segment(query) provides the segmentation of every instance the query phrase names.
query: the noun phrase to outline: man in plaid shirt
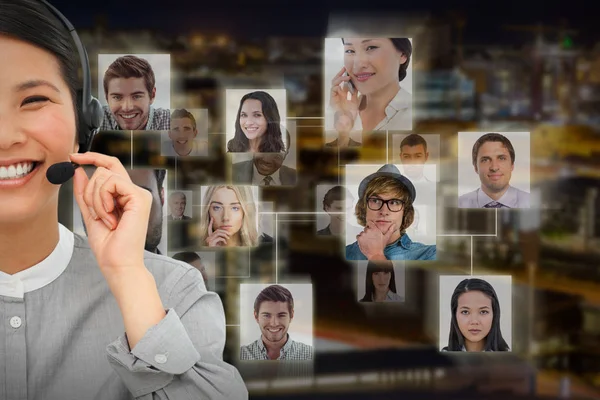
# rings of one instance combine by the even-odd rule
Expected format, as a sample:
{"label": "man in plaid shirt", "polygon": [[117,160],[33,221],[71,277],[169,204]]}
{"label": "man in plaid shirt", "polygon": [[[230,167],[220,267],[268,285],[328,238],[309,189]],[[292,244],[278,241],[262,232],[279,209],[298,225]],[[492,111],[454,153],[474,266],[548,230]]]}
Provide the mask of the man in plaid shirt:
{"label": "man in plaid shirt", "polygon": [[155,78],[153,70],[147,60],[131,55],[127,55],[116,59],[109,67],[104,76],[103,85],[108,106],[104,106],[104,116],[100,130],[170,130],[170,110],[151,107],[156,95]]}
{"label": "man in plaid shirt", "polygon": [[261,330],[261,337],[247,346],[241,346],[240,360],[313,360],[313,347],[299,342],[293,341],[288,334],[289,327],[294,315],[294,302],[291,292],[287,289],[279,285],[272,285],[262,290],[254,302],[254,316]]}

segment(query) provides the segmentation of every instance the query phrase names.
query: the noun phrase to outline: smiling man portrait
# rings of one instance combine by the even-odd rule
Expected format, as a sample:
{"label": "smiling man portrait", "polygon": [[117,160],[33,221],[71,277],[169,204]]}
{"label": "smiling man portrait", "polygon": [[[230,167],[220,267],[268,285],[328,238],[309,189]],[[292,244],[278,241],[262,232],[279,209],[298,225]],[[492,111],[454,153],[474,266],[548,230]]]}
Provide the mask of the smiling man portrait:
{"label": "smiling man portrait", "polygon": [[288,331],[294,317],[294,300],[290,291],[285,287],[278,285],[271,285],[261,291],[254,302],[254,318],[259,326],[261,333],[260,338],[246,346],[242,346],[240,350],[240,360],[311,360],[313,356],[313,347],[291,339]]}
{"label": "smiling man portrait", "polygon": [[156,80],[154,72],[150,64],[147,60],[131,55],[127,55],[118,58],[110,65],[104,75],[103,83],[106,100],[108,105],[103,107],[105,113],[100,130],[170,130],[170,113],[168,109],[154,108],[152,105],[156,97]]}
{"label": "smiling man portrait", "polygon": [[530,194],[514,187],[510,183],[515,161],[515,151],[513,145],[507,137],[498,133],[486,133],[475,142],[472,149],[472,163],[475,171],[478,175],[481,183],[480,187],[459,197],[458,204],[459,208],[530,208]]}

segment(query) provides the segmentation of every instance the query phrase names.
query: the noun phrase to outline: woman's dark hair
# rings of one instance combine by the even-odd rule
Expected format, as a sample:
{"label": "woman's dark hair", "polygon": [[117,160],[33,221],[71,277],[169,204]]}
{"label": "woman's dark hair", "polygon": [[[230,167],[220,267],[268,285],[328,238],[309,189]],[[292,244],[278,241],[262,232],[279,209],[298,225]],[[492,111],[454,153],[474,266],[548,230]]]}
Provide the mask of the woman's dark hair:
{"label": "woman's dark hair", "polygon": [[396,288],[395,277],[395,273],[393,267],[393,263],[390,261],[383,261],[377,262],[369,261],[367,267],[365,283],[365,293],[364,297],[359,302],[371,302],[375,291],[373,281],[372,274],[378,272],[386,272],[391,273],[389,288],[393,293],[397,293]]}
{"label": "woman's dark hair", "polygon": [[500,324],[500,305],[494,288],[487,282],[480,279],[472,278],[461,281],[456,288],[451,298],[451,321],[448,345],[444,350],[451,351],[462,351],[464,344],[464,339],[457,322],[456,314],[458,307],[458,298],[463,294],[470,291],[479,291],[491,299],[493,316],[491,329],[485,340],[484,351],[509,351],[509,348],[501,333]]}
{"label": "woman's dark hair", "polygon": [[[62,77],[69,89],[73,100],[74,111],[76,110],[77,98],[76,94],[81,85],[78,75],[78,71],[80,60],[76,47],[70,34],[60,20],[41,2],[32,0],[0,0],[0,33],[31,44],[49,52],[56,57]],[[79,113],[75,112],[76,119]]]}
{"label": "woman's dark hair", "polygon": [[[401,52],[406,58],[406,62],[400,65],[399,70],[398,76],[400,82],[403,81],[407,74],[407,70],[409,65],[412,54],[412,44],[408,38],[389,38],[397,51]],[[342,37],[342,41],[344,44],[344,40]]]}
{"label": "woman's dark hair", "polygon": [[242,107],[245,101],[251,99],[260,101],[262,106],[262,112],[267,122],[267,129],[260,143],[258,152],[263,153],[277,153],[285,150],[285,146],[283,142],[281,128],[281,120],[277,105],[272,96],[263,91],[257,91],[246,94],[242,97],[236,117],[234,138],[229,141],[227,145],[228,152],[247,152],[250,148],[249,141],[241,128],[240,117]]}
{"label": "woman's dark hair", "polygon": [[406,57],[406,62],[400,65],[399,72],[399,82],[403,81],[407,74],[407,71],[412,53],[412,45],[409,39],[405,38],[390,38],[395,48],[400,52]]}

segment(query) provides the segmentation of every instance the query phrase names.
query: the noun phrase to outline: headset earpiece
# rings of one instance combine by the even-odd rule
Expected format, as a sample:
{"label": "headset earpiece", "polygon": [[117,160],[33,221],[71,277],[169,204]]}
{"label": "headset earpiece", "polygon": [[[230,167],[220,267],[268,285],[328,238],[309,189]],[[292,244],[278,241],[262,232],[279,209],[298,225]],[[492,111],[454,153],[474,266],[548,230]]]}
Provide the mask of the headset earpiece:
{"label": "headset earpiece", "polygon": [[84,103],[83,95],[83,91],[79,90],[77,94],[78,98],[77,100],[78,124],[78,132],[79,152],[82,153],[89,151],[93,142],[94,137],[98,133],[103,117],[103,110],[99,101],[93,96],[90,98],[88,103]]}

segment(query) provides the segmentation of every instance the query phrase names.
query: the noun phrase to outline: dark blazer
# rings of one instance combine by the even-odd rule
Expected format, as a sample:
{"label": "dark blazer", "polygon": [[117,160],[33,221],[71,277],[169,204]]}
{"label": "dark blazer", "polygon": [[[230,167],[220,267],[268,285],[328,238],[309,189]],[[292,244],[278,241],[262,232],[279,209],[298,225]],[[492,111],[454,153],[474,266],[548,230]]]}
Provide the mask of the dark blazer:
{"label": "dark blazer", "polygon": [[[250,160],[239,163],[234,163],[232,166],[232,182],[235,184],[252,184],[253,164],[253,160]],[[286,186],[295,185],[297,180],[297,172],[295,169],[282,165],[279,170],[280,178],[282,186]]]}
{"label": "dark blazer", "polygon": [[[350,137],[348,147],[358,147],[362,146],[362,143],[356,141],[351,138]],[[325,146],[328,147],[338,147],[338,138],[337,138],[333,141],[328,143],[327,142]]]}
{"label": "dark blazer", "polygon": [[[170,213],[167,217],[168,222],[169,221],[173,221],[174,220],[171,214]],[[183,215],[182,218],[182,220],[191,220],[191,217]]]}

